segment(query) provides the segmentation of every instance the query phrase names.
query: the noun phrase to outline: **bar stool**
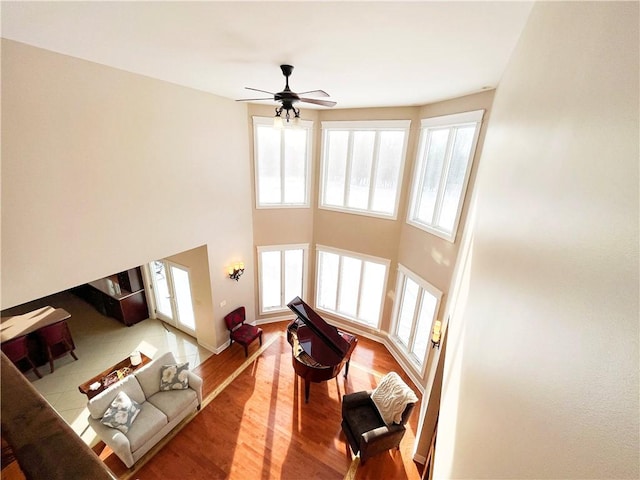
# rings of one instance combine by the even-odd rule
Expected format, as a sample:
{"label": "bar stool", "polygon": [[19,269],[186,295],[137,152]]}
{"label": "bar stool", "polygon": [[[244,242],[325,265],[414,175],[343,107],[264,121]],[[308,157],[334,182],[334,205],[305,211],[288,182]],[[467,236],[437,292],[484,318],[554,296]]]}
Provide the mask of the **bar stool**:
{"label": "bar stool", "polygon": [[69,353],[76,361],[78,359],[74,352],[75,346],[73,342],[66,322],[62,321],[40,328],[37,332],[42,341],[45,346],[50,365],[51,373],[55,372],[53,360],[61,357]]}
{"label": "bar stool", "polygon": [[30,366],[30,367],[39,378],[42,378],[42,376],[29,356],[27,345],[27,336],[21,336],[3,343],[0,346],[1,349],[10,360],[20,369],[19,362],[26,361]]}

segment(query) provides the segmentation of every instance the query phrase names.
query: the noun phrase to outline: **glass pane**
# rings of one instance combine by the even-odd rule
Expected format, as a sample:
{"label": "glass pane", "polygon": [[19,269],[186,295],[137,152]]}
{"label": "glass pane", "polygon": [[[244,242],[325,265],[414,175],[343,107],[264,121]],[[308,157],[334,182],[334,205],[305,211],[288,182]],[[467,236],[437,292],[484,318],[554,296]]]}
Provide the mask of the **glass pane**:
{"label": "glass pane", "polygon": [[357,131],[353,133],[353,140],[350,177],[349,186],[348,207],[368,210],[370,183],[373,155],[376,133],[371,131]]}
{"label": "glass pane", "polygon": [[281,251],[266,251],[261,253],[261,275],[262,301],[263,311],[281,307]]}
{"label": "glass pane", "polygon": [[428,345],[430,344],[431,328],[436,312],[437,298],[427,291],[423,291],[421,307],[419,314],[417,327],[414,340],[414,345],[412,350],[421,366],[424,361]]}
{"label": "glass pane", "polygon": [[398,318],[398,322],[396,330],[396,334],[401,342],[408,347],[414,315],[416,307],[418,292],[419,288],[418,284],[406,276],[405,281],[401,304]]}
{"label": "glass pane", "polygon": [[402,155],[404,143],[405,133],[400,131],[388,131],[384,132],[380,132],[380,140],[378,158],[378,163],[371,209],[376,212],[386,213],[391,215],[394,214],[397,196],[399,191],[398,187],[400,175],[400,168],[402,161]]}
{"label": "glass pane", "polygon": [[307,129],[284,129],[284,203],[291,204],[304,204],[306,197],[306,177],[307,155],[306,149],[307,143]]}
{"label": "glass pane", "polygon": [[348,146],[349,132],[345,131],[327,131],[326,142],[325,147],[327,150],[325,154],[325,159],[326,163],[324,175],[325,175],[324,181],[323,204],[327,205],[344,206],[344,195],[346,171]]}
{"label": "glass pane", "polygon": [[187,271],[177,267],[171,266],[172,275],[175,291],[178,321],[182,325],[195,332],[195,321],[192,303],[189,275]]}
{"label": "glass pane", "polygon": [[153,261],[150,265],[155,282],[155,287],[156,306],[158,313],[170,319],[173,319],[173,314],[171,305],[169,289],[167,277],[166,266],[163,261]]}
{"label": "glass pane", "polygon": [[463,185],[471,155],[471,149],[475,132],[475,126],[464,126],[466,127],[457,128],[448,172],[443,200],[438,223],[445,231],[452,232],[455,222],[462,193]]}
{"label": "glass pane", "polygon": [[352,317],[357,317],[358,293],[359,293],[362,261],[358,259],[349,257],[343,256],[340,272],[340,288],[339,303],[337,311]]}
{"label": "glass pane", "polygon": [[281,167],[280,152],[281,136],[280,131],[268,126],[260,125],[257,128],[257,154],[258,173],[257,177],[258,185],[258,202],[260,205],[267,204],[276,204],[281,203]]}
{"label": "glass pane", "polygon": [[302,297],[303,265],[303,249],[297,249],[295,250],[287,250],[284,252],[285,266],[285,284],[284,288],[285,292],[284,299],[284,303],[287,303],[297,296]]}
{"label": "glass pane", "polygon": [[365,262],[364,267],[363,282],[361,290],[360,301],[359,319],[374,327],[377,327],[380,315],[380,308],[384,292],[383,291],[384,282],[386,274],[386,269],[385,265],[369,262]]}
{"label": "glass pane", "polygon": [[420,191],[417,210],[415,213],[416,219],[426,224],[431,225],[433,221],[434,212],[439,188],[450,128],[437,130],[429,130],[429,138],[426,155],[426,166],[424,170],[424,175],[422,179],[422,187]]}
{"label": "glass pane", "polygon": [[327,252],[319,252],[319,260],[317,286],[318,291],[317,300],[318,306],[326,309],[336,311],[336,306],[337,288],[338,274],[339,256],[335,254]]}

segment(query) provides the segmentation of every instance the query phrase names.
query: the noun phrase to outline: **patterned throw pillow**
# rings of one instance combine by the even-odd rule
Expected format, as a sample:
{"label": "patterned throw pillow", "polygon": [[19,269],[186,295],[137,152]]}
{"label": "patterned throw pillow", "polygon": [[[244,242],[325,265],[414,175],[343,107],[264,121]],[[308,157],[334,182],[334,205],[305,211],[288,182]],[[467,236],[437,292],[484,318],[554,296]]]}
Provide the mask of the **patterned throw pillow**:
{"label": "patterned throw pillow", "polygon": [[129,398],[127,394],[121,390],[107,409],[102,417],[101,422],[105,425],[119,430],[126,434],[140,411],[140,404]]}
{"label": "patterned throw pillow", "polygon": [[390,425],[393,423],[401,424],[402,420],[402,415],[408,403],[414,403],[419,400],[411,388],[407,386],[397,373],[391,372],[383,377],[378,385],[371,394],[371,398],[386,425]]}
{"label": "patterned throw pillow", "polygon": [[188,380],[189,362],[179,364],[167,365],[162,366],[161,371],[161,375],[160,390],[163,391],[180,390],[187,389],[189,385]]}

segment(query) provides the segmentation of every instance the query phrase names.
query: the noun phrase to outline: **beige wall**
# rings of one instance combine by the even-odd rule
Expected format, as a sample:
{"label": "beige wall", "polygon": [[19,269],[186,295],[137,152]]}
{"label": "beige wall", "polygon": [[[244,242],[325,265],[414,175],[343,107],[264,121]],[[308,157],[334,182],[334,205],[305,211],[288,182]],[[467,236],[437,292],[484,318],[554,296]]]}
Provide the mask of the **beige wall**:
{"label": "beige wall", "polygon": [[[227,310],[242,303],[253,310],[254,288],[253,282],[234,282],[225,277],[225,267],[240,258],[251,265],[253,257],[252,241],[250,164],[246,105],[204,93],[3,39],[2,54],[2,308],[8,308],[119,271],[203,245],[207,245],[214,322],[220,323]],[[212,332],[205,335],[219,346],[227,340]]]}
{"label": "beige wall", "polygon": [[[311,209],[280,209],[254,210],[254,246],[285,243],[310,243],[310,259],[308,301],[314,303],[315,245],[319,244],[389,259],[390,268],[381,325],[382,335],[361,326],[361,331],[376,335],[381,341],[390,327],[395,295],[396,270],[398,262],[403,264],[434,285],[444,293],[442,304],[439,314],[442,319],[457,257],[461,235],[452,243],[408,225],[406,218],[417,147],[419,142],[420,120],[425,118],[482,109],[485,113],[476,151],[476,156],[469,183],[471,192],[479,163],[494,93],[493,90],[420,107],[377,108],[363,109],[335,109],[305,110],[301,104],[302,116],[314,120],[313,169]],[[397,219],[392,220],[339,212],[317,208],[320,177],[322,131],[321,126],[322,121],[344,121],[349,120],[411,120]],[[249,115],[273,116],[273,107],[250,106]],[[462,229],[471,197],[467,194],[460,224]],[[426,368],[424,373],[414,372],[415,376],[426,380],[431,369]],[[341,320],[325,315],[327,319],[339,324]],[[256,279],[256,305],[258,305],[258,288]]]}
{"label": "beige wall", "polygon": [[435,470],[435,478],[609,478],[639,478],[638,302],[639,140],[639,43],[637,2],[537,2],[496,94],[476,186],[475,210],[467,302],[464,312],[453,316],[449,324]]}

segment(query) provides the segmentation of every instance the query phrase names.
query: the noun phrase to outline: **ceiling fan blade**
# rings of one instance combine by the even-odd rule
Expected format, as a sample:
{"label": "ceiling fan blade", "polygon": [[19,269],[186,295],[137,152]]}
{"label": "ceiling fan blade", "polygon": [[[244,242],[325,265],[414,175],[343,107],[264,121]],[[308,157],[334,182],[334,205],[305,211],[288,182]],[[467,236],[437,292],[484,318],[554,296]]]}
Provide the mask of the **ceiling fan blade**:
{"label": "ceiling fan blade", "polygon": [[310,91],[302,92],[298,93],[298,95],[308,95],[324,97],[329,97],[330,95],[324,91],[322,90],[312,90],[314,91]]}
{"label": "ceiling fan blade", "polygon": [[338,102],[331,101],[321,100],[306,98],[300,98],[299,101],[307,103],[310,103],[324,106],[328,107],[332,107],[336,105],[337,103]]}
{"label": "ceiling fan blade", "polygon": [[249,87],[245,87],[245,89],[256,91],[269,94],[272,95],[276,95],[272,92],[271,92],[259,89]]}
{"label": "ceiling fan blade", "polygon": [[238,99],[234,101],[256,101],[267,100],[272,101],[274,100],[273,97],[269,97],[265,98],[256,98]]}

